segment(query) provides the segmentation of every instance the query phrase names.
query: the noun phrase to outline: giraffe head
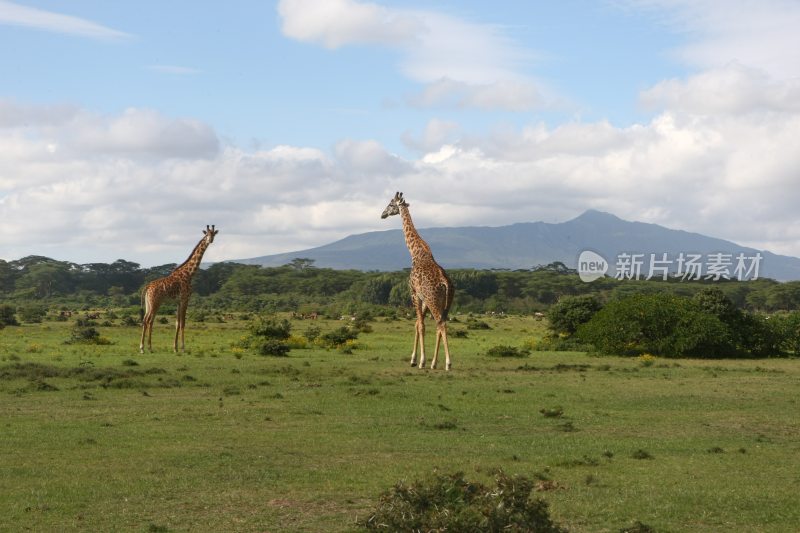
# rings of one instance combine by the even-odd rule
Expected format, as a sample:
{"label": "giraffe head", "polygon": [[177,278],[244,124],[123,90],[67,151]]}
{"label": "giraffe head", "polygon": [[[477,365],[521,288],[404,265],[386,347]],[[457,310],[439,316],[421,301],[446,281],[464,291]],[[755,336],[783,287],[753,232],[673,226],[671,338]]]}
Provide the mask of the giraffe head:
{"label": "giraffe head", "polygon": [[206,230],[202,231],[205,236],[206,245],[213,243],[215,235],[220,231],[215,230],[215,225],[211,225],[210,228],[207,224]]}
{"label": "giraffe head", "polygon": [[407,207],[410,205],[404,200],[402,192],[397,192],[383,212],[380,218],[384,219],[390,216],[396,215],[400,213],[400,207],[403,206]]}

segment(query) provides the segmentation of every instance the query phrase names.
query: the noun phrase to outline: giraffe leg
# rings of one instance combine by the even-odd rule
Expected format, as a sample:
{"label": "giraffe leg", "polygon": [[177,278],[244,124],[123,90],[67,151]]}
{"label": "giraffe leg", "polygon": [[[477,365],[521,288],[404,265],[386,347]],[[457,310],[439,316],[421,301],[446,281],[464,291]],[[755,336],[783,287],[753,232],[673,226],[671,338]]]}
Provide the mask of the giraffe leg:
{"label": "giraffe leg", "polygon": [[435,369],[437,365],[437,360],[440,346],[440,342],[442,338],[442,334],[441,329],[437,323],[436,334],[436,338],[433,358],[431,362],[430,369]]}
{"label": "giraffe leg", "polygon": [[181,303],[182,302],[178,301],[176,313],[176,323],[175,336],[173,346],[173,351],[177,353],[178,349],[178,340],[181,329]]}
{"label": "giraffe leg", "polygon": [[145,338],[147,330],[147,323],[145,319],[147,317],[143,317],[142,322],[142,331],[139,349],[141,354],[145,353],[144,352],[144,346]]}
{"label": "giraffe leg", "polygon": [[[448,343],[447,336],[447,328],[446,323],[442,323],[441,328],[441,337],[444,342],[444,347],[446,359],[446,369],[447,371],[451,370],[451,360]],[[439,334],[439,329],[437,326],[437,334]]]}
{"label": "giraffe leg", "polygon": [[416,322],[415,321],[414,343],[411,356],[410,366],[416,366],[416,354],[419,336],[419,330]]}
{"label": "giraffe leg", "polygon": [[149,352],[153,353],[152,344],[152,340],[153,326],[155,315],[155,310],[147,313],[145,317],[145,322],[148,334],[148,348]]}
{"label": "giraffe leg", "polygon": [[185,331],[186,315],[188,307],[188,302],[184,302],[181,307],[180,318],[180,334],[181,352],[185,352]]}
{"label": "giraffe leg", "polygon": [[424,335],[424,319],[425,311],[422,302],[412,293],[412,302],[414,306],[417,318],[415,324],[414,345],[412,351],[410,364],[413,368],[417,363],[416,357],[418,344],[421,348],[422,358],[424,362],[424,343],[421,342]]}
{"label": "giraffe leg", "polygon": [[419,361],[418,368],[423,369],[425,366],[425,362],[426,358],[425,354],[424,337],[425,331],[424,314],[417,318],[417,334],[415,335],[415,339],[418,335],[419,341],[420,357]]}

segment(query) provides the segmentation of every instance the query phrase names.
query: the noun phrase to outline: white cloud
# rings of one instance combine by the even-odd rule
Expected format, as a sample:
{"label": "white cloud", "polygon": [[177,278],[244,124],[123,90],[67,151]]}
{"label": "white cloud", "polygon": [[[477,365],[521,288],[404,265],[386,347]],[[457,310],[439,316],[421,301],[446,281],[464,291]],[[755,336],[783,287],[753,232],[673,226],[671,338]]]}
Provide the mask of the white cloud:
{"label": "white cloud", "polygon": [[736,64],[730,64],[723,67],[709,70],[690,76],[686,80],[674,79],[662,81],[641,94],[640,100],[645,107],[673,109],[696,113],[748,113],[769,111],[776,112],[800,112],[800,78],[778,81],[773,80],[764,71]]}
{"label": "white cloud", "polygon": [[[212,129],[187,119],[174,120],[146,110],[129,110],[117,116],[101,117],[80,108],[48,120],[47,109],[5,103],[5,116],[35,116],[31,122],[9,121],[0,131],[0,240],[4,259],[40,254],[82,263],[123,258],[147,265],[182,261],[208,223],[222,230],[206,259],[221,260],[289,251],[325,244],[353,233],[389,228],[377,217],[392,193],[401,189],[412,204],[417,226],[495,225],[538,220],[563,221],[590,207],[607,210],[624,218],[654,222],[800,256],[800,193],[796,173],[800,160],[796,139],[800,137],[800,111],[761,109],[744,114],[726,107],[718,113],[696,113],[688,106],[664,109],[647,123],[620,128],[605,122],[563,124],[555,128],[536,123],[518,130],[504,129],[483,137],[465,135],[455,123],[432,120],[417,140],[424,154],[410,161],[392,154],[375,140],[343,140],[328,154],[314,148],[283,145],[251,152],[231,145],[216,149],[196,148],[160,151],[152,145],[170,132],[182,137],[208,129],[199,139],[217,139]],[[109,137],[107,144],[86,141]],[[195,126],[169,128],[175,122]],[[764,88],[775,84],[762,79]]]}
{"label": "white cloud", "polygon": [[12,2],[0,0],[0,24],[27,27],[47,31],[103,40],[114,40],[127,38],[131,35],[82,18],[25,6]]}
{"label": "white cloud", "polygon": [[78,112],[78,108],[72,105],[63,104],[59,105],[35,106],[26,105],[6,100],[0,100],[0,128],[34,126],[57,125],[69,120],[73,119]]}
{"label": "white cloud", "polygon": [[472,84],[461,82],[448,78],[442,78],[425,86],[422,92],[409,98],[409,102],[412,106],[421,107],[449,106],[459,108],[473,108],[487,110],[499,109],[518,112],[531,111],[548,105],[539,86],[533,82],[504,80],[486,84]]}
{"label": "white cloud", "polygon": [[168,118],[152,110],[131,108],[114,117],[104,117],[69,105],[53,106],[31,106],[0,100],[0,134],[5,134],[6,148],[35,158],[44,153],[51,160],[59,160],[89,153],[100,155],[122,155],[132,157],[179,158],[213,157],[219,149],[219,140],[211,127],[195,119]]}
{"label": "white cloud", "polygon": [[405,132],[402,137],[403,143],[411,149],[425,153],[434,151],[443,145],[454,141],[459,131],[459,124],[453,121],[437,119],[431,119],[427,124],[422,134],[418,137],[409,132]]}
{"label": "white cloud", "polygon": [[335,154],[339,163],[348,174],[352,173],[358,176],[367,176],[371,179],[382,177],[401,175],[411,170],[410,165],[399,157],[388,152],[376,140],[364,141],[342,140],[335,146]]}
{"label": "white cloud", "polygon": [[282,19],[282,31],[287,36],[301,41],[318,42],[331,49],[350,44],[372,44],[399,45],[414,41],[424,29],[423,22],[410,12],[387,8],[373,3],[350,0],[281,0],[278,4],[277,10]]}
{"label": "white cloud", "polygon": [[520,46],[507,36],[504,28],[496,25],[475,23],[453,16],[430,10],[396,9],[373,3],[350,0],[281,0],[278,5],[284,35],[300,41],[318,43],[332,49],[351,44],[378,44],[400,50],[402,58],[398,69],[410,79],[425,85],[422,94],[412,97],[413,104],[422,106],[441,105],[517,111],[526,111],[543,107],[547,102],[542,96],[541,84],[525,73],[538,55]]}
{"label": "white cloud", "polygon": [[800,76],[800,34],[797,30],[800,25],[800,3],[792,0],[641,0],[628,0],[629,4],[651,11],[664,22],[685,35],[688,43],[673,51],[674,56],[681,61],[701,69],[718,69],[733,62],[767,71],[772,77],[782,79]]}

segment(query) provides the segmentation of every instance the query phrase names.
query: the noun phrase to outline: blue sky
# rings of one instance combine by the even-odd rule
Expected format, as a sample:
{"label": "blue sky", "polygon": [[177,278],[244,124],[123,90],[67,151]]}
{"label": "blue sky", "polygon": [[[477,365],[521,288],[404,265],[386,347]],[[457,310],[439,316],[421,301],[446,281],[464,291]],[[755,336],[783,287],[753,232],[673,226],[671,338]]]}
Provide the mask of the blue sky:
{"label": "blue sky", "polygon": [[784,0],[747,0],[435,1],[282,0],[278,2],[64,2],[0,0],[0,217],[0,258],[10,260],[34,253],[82,263],[123,258],[147,265],[182,261],[208,223],[222,230],[206,259],[223,260],[288,251],[324,244],[352,233],[394,228],[377,217],[395,189],[404,191],[418,226],[497,225],[526,221],[564,221],[594,207],[623,217],[709,234],[771,251],[800,256],[800,217],[797,213],[800,122],[800,2]]}

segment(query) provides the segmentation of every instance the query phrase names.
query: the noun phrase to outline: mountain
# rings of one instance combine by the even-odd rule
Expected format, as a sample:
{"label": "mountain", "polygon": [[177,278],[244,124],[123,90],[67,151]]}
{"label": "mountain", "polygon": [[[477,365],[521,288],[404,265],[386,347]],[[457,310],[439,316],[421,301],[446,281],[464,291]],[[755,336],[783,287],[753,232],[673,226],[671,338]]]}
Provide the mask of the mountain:
{"label": "mountain", "polygon": [[[758,262],[758,277],[767,277],[783,281],[800,279],[800,259],[745,247],[729,241],[647,223],[626,221],[605,212],[590,210],[575,218],[562,223],[531,222],[498,227],[427,228],[418,230],[431,247],[437,261],[445,268],[506,269],[527,269],[554,262],[561,262],[571,268],[577,268],[579,255],[585,250],[592,250],[608,262],[610,275],[615,275],[614,266],[625,260],[623,254],[642,254],[642,278],[647,277],[650,254],[654,254],[658,261],[665,253],[671,273],[676,271],[680,254],[701,254],[704,277],[714,254],[731,254],[718,257],[722,262],[717,261],[733,278],[739,254],[743,254],[746,268]],[[410,266],[410,260],[401,229],[356,234],[320,247],[235,261],[239,263],[278,266],[284,265],[296,258],[314,259],[315,266],[337,269],[396,271]],[[760,262],[751,258],[761,255]]]}

